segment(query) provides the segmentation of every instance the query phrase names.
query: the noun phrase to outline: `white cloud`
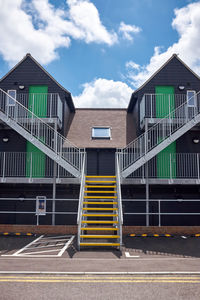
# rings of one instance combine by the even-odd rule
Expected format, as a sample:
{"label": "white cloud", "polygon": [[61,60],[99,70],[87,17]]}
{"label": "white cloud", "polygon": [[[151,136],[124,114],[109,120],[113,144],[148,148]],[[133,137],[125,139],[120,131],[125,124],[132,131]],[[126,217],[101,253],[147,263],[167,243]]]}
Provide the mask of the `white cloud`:
{"label": "white cloud", "polygon": [[101,22],[99,14],[94,4],[87,0],[66,0],[69,10],[63,10],[56,8],[46,0],[33,0],[29,1],[25,0],[0,0],[0,34],[1,38],[0,47],[0,53],[6,61],[12,65],[17,62],[23,57],[25,53],[29,52],[41,63],[46,64],[55,59],[58,55],[56,51],[61,47],[69,47],[71,42],[71,38],[84,41],[88,43],[94,42],[99,43],[104,43],[110,46],[117,42],[117,34],[113,32],[109,32]]}
{"label": "white cloud", "polygon": [[147,65],[140,66],[139,68],[132,68],[132,70],[128,70],[128,74],[127,76],[130,80],[131,84],[135,87],[139,87],[143,83],[164,63],[169,59],[171,55],[175,53],[180,55],[178,56],[195,71],[200,74],[200,15],[200,1],[192,3],[184,7],[179,9],[175,9],[175,17],[172,22],[172,27],[178,32],[179,36],[178,41],[169,47],[166,51],[162,51],[162,47],[158,46],[154,48],[154,53]]}
{"label": "white cloud", "polygon": [[140,69],[140,65],[135,63],[136,62],[130,61],[126,62],[126,65],[125,65],[127,69],[134,69],[139,70]]}
{"label": "white cloud", "polygon": [[140,32],[141,30],[141,28],[134,25],[130,25],[126,24],[123,22],[121,22],[119,28],[119,33],[121,33],[123,38],[130,41],[133,41],[133,34],[136,34]]}
{"label": "white cloud", "polygon": [[89,83],[85,83],[83,92],[78,96],[73,97],[74,102],[76,107],[83,108],[126,108],[129,102],[131,96],[132,90],[127,84],[119,81],[108,80],[106,79],[99,78]]}

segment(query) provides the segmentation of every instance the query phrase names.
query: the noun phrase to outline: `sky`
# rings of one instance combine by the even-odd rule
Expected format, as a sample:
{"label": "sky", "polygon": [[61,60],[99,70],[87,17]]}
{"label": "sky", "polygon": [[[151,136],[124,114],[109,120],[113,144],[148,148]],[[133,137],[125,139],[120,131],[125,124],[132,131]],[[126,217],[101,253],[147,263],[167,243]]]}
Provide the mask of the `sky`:
{"label": "sky", "polygon": [[76,107],[126,108],[129,102],[131,93],[147,80],[153,73],[175,53],[200,76],[200,1],[182,0],[54,0],[0,0],[0,78],[4,75],[29,52],[60,84],[72,93],[73,100]]}

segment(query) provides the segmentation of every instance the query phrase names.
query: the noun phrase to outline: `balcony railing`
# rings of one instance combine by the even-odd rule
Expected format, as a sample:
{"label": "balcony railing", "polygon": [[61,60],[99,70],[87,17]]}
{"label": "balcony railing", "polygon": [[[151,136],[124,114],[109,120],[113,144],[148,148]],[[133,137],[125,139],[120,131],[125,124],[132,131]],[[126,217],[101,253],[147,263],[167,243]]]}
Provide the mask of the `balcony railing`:
{"label": "balcony railing", "polygon": [[200,180],[200,153],[161,153],[155,157],[148,162],[148,172],[147,170],[145,165],[144,165],[127,177],[132,178],[145,179],[146,177],[154,179],[196,179]]}
{"label": "balcony railing", "polygon": [[[42,153],[26,152],[0,152],[0,178],[14,177],[29,178],[29,179],[34,178],[54,178],[54,162],[49,157]],[[73,178],[73,175],[68,172],[63,168],[56,164],[56,168],[55,177],[58,178]]]}
{"label": "balcony railing", "polygon": [[[42,118],[54,119],[57,118],[60,124],[62,124],[63,112],[62,102],[58,93],[24,93],[20,94],[16,94],[16,100],[22,104],[25,107],[34,113],[37,117]],[[16,110],[15,104],[12,100],[9,100],[9,96],[7,96],[4,100],[4,108],[6,111],[9,110],[9,114],[17,116],[23,118],[23,113],[22,111],[18,112]]]}
{"label": "balcony railing", "polygon": [[[187,101],[187,95],[185,94],[144,94],[140,104],[140,124],[143,125],[144,118],[148,118],[152,119],[159,118],[163,118],[166,116],[168,119],[171,115],[172,110],[173,111]],[[199,102],[197,102],[197,98],[194,96],[195,97],[193,106],[188,105],[183,106],[183,108],[180,116],[180,109],[179,112],[179,116],[177,117],[187,118],[194,112],[192,111],[198,107],[199,107]],[[173,118],[176,119],[176,115],[174,112]]]}

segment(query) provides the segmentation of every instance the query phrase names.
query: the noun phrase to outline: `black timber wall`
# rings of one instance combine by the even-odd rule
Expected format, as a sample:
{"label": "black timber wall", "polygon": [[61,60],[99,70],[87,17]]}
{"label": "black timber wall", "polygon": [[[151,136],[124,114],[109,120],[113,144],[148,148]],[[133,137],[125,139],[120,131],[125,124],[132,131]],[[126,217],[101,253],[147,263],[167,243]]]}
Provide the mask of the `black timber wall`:
{"label": "black timber wall", "polygon": [[[74,107],[72,102],[71,95],[62,89],[58,84],[34,62],[30,56],[27,56],[25,60],[20,64],[6,77],[0,81],[0,88],[6,91],[10,89],[15,89],[19,93],[29,93],[29,85],[48,85],[48,93],[59,93],[60,97],[63,104],[63,128],[62,133],[65,134],[66,129],[69,117],[69,112],[74,111]],[[23,85],[26,87],[22,90],[19,90],[19,85]]]}
{"label": "black timber wall", "polygon": [[[175,94],[181,94],[186,93],[187,90],[195,90],[197,93],[200,89],[200,80],[174,56],[168,63],[168,64],[163,67],[150,81],[146,83],[144,87],[140,89],[133,94],[131,99],[131,103],[129,106],[129,112],[133,114],[134,118],[137,118],[137,132],[138,136],[141,133],[139,120],[140,112],[140,103],[144,94],[148,93],[155,94],[155,86],[174,86]],[[180,85],[185,87],[184,91],[180,91],[178,88]]]}

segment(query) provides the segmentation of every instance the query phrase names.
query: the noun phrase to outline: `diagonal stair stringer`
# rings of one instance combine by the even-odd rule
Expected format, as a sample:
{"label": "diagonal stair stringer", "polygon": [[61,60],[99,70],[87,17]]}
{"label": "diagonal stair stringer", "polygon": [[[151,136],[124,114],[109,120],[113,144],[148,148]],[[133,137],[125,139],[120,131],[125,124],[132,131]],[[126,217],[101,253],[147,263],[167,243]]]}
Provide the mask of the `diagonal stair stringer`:
{"label": "diagonal stair stringer", "polygon": [[184,103],[171,112],[157,123],[138,137],[124,148],[118,150],[118,155],[120,163],[121,177],[124,178],[128,177],[128,176],[154,157],[160,152],[183,135],[200,122],[200,91],[193,96],[195,105],[191,108],[189,104],[190,98]]}
{"label": "diagonal stair stringer", "polygon": [[[42,120],[25,107],[15,99],[9,95],[4,91],[0,88],[0,119],[10,127],[39,149],[48,156],[59,165],[74,176],[80,178],[83,159],[83,155],[84,151],[74,146],[72,143]],[[15,101],[14,111],[9,112],[9,108],[6,104],[8,96],[14,103]],[[30,131],[33,127],[34,134]],[[47,141],[42,138],[45,136]],[[54,137],[54,143],[51,142]],[[65,153],[65,148],[67,150]]]}
{"label": "diagonal stair stringer", "polygon": [[123,171],[122,172],[122,177],[126,178],[128,176],[139,168],[143,165],[150,160],[160,152],[170,145],[172,143],[175,141],[192,128],[197,124],[200,123],[200,114],[198,114],[195,118],[191,120],[180,128],[169,137],[163,141],[151,150],[144,155],[131,165]]}

